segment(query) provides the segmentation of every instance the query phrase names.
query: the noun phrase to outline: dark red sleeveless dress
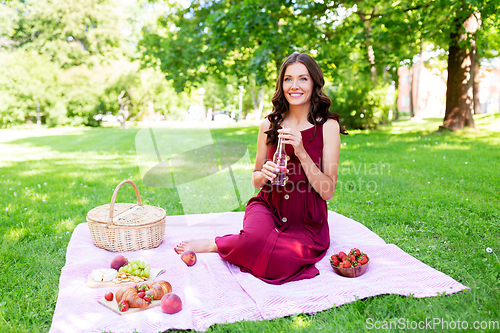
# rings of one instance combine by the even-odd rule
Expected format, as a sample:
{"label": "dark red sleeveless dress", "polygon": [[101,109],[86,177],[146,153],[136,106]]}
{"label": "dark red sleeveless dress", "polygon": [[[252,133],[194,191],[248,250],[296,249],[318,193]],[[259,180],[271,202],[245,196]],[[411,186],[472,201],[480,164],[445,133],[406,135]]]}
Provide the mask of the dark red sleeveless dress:
{"label": "dark red sleeveless dress", "polygon": [[[288,162],[289,178],[285,186],[272,186],[269,181],[261,190],[257,196],[250,199],[247,205],[243,222],[243,229],[237,235],[227,235],[215,238],[219,254],[223,259],[240,267],[241,271],[248,272],[267,283],[278,284],[304,279],[311,278],[319,274],[318,269],[314,266],[325,254],[330,244],[329,229],[327,219],[327,207],[326,202],[310,185],[291,145],[286,145],[286,153],[291,158]],[[323,130],[323,125],[316,125],[316,131],[314,126],[301,132],[304,147],[315,164],[322,170]],[[267,158],[271,161],[276,150],[276,146],[269,148]]]}

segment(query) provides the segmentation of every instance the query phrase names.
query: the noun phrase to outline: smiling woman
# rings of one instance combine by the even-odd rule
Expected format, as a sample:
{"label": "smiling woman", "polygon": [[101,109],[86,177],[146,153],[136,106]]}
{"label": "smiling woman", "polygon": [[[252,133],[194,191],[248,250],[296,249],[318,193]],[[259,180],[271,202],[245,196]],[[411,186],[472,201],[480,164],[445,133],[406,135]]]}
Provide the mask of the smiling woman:
{"label": "smiling woman", "polygon": [[[339,123],[339,115],[329,112],[330,100],[323,92],[324,79],[318,64],[308,55],[294,53],[286,59],[281,68],[273,100],[273,111],[261,124],[257,141],[257,151],[252,181],[254,187],[262,189],[256,197],[250,199],[246,207],[243,228],[239,234],[226,235],[212,239],[198,239],[182,242],[174,249],[178,253],[188,250],[199,252],[218,252],[221,258],[240,267],[241,271],[248,272],[267,283],[278,284],[315,277],[319,272],[315,265],[325,254],[330,244],[326,201],[334,196],[337,179],[340,148],[340,133],[346,133]],[[279,170],[278,165],[272,161],[277,148],[278,137],[283,145],[289,160],[284,168],[288,179],[285,183],[277,184],[272,182]]]}

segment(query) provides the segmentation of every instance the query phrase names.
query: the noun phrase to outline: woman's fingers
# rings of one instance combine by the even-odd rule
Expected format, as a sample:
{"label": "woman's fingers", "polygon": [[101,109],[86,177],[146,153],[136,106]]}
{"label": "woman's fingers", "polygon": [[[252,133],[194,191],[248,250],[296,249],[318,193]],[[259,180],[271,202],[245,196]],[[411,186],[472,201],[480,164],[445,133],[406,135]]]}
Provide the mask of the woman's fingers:
{"label": "woman's fingers", "polygon": [[280,137],[284,143],[289,144],[293,144],[291,145],[295,147],[299,145],[302,139],[301,136],[300,132],[296,130],[288,128],[283,128],[285,129],[279,129],[278,131],[279,133],[278,137]]}
{"label": "woman's fingers", "polygon": [[261,171],[265,178],[272,181],[276,176],[276,172],[280,171],[279,170],[277,165],[271,161],[267,161],[263,166],[261,170]]}
{"label": "woman's fingers", "polygon": [[293,146],[295,153],[296,156],[302,156],[304,151],[303,143],[302,138],[302,134],[297,130],[289,128],[283,128],[285,129],[280,129],[278,130],[279,134],[279,136],[285,144],[289,144]]}

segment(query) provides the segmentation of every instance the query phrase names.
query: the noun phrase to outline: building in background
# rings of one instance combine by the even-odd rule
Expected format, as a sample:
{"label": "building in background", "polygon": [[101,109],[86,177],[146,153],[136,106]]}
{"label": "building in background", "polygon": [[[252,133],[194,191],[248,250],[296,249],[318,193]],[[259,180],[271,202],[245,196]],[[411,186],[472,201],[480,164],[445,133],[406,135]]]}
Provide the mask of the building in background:
{"label": "building in background", "polygon": [[[399,93],[397,103],[399,112],[410,113],[410,78],[413,77],[412,93],[413,97],[413,105],[415,113],[422,118],[437,117],[444,117],[446,104],[446,92],[447,70],[440,71],[439,69],[422,67],[415,65],[411,70],[405,66],[398,69],[399,81]],[[496,113],[500,112],[500,69],[496,68],[482,66],[479,72],[479,97],[482,113]]]}
{"label": "building in background", "polygon": [[480,68],[480,75],[479,96],[481,107],[482,113],[496,113],[500,112],[500,73],[500,69],[490,68],[491,69],[484,68]]}

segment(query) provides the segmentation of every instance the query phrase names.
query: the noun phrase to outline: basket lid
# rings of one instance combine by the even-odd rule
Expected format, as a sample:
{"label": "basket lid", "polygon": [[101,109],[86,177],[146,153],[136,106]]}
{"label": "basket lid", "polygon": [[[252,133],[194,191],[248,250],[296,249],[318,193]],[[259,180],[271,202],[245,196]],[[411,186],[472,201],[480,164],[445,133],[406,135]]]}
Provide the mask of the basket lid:
{"label": "basket lid", "polygon": [[[141,205],[129,203],[115,203],[113,211],[113,224],[119,226],[142,226],[155,223],[165,218],[166,214],[165,210],[159,207],[145,205]],[[106,205],[99,206],[91,210],[87,214],[87,219],[94,222],[106,224],[110,223],[110,204],[104,204]]]}

